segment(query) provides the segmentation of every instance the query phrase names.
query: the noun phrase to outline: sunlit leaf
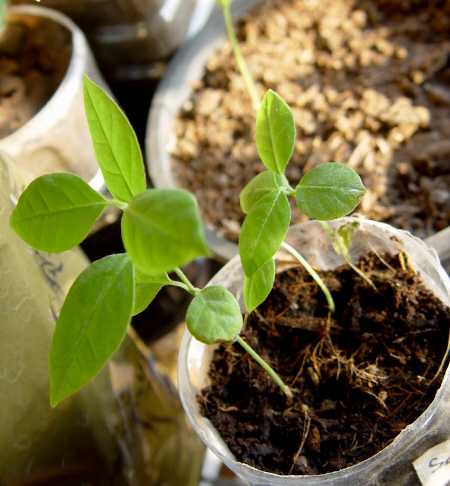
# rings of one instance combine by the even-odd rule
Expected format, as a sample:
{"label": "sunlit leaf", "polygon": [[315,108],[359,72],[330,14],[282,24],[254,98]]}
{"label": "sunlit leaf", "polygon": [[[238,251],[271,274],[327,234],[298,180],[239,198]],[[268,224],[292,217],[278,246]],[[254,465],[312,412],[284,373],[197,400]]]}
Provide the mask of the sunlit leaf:
{"label": "sunlit leaf", "polygon": [[137,270],[135,272],[135,297],[133,311],[133,315],[139,314],[141,312],[146,309],[156,296],[159,291],[166,285],[170,284],[171,280],[166,273],[158,275],[147,275]]}
{"label": "sunlit leaf", "polygon": [[356,208],[366,191],[359,176],[354,170],[347,166],[339,163],[325,163],[314,168],[305,174],[302,178],[296,189],[296,201],[299,209],[311,218],[325,221],[339,218],[347,215]]}
{"label": "sunlit leaf", "polygon": [[272,289],[275,276],[275,263],[272,257],[268,261],[249,277],[245,276],[244,279],[243,295],[246,308],[249,313],[264,302]]}
{"label": "sunlit leaf", "polygon": [[98,86],[85,76],[84,81],[84,100],[87,119],[97,159],[107,186],[114,198],[127,202],[133,197],[146,189],[146,180],[142,156],[137,138],[127,118],[113,100]]}
{"label": "sunlit leaf", "polygon": [[200,217],[195,199],[188,191],[173,189],[150,189],[133,198],[124,212],[122,219],[122,237],[125,248],[136,268],[146,274],[155,275],[170,271],[200,256],[209,254]]}
{"label": "sunlit leaf", "polygon": [[274,189],[279,188],[282,184],[281,176],[270,171],[265,171],[254,177],[244,188],[240,194],[240,205],[243,212],[247,214],[256,203],[263,197]]}
{"label": "sunlit leaf", "polygon": [[271,90],[268,90],[263,100],[257,115],[256,128],[256,142],[259,155],[262,161],[267,168],[275,173],[282,175],[286,166],[290,159],[294,148],[295,138],[295,126],[293,116],[289,107],[280,96]]}
{"label": "sunlit leaf", "polygon": [[108,201],[94,190],[79,177],[73,174],[61,173],[40,176],[32,182],[21,195],[15,208],[10,216],[10,225],[26,243],[35,248],[47,252],[61,252],[69,249],[81,243],[86,236],[103,209],[108,205]]}
{"label": "sunlit leaf", "polygon": [[95,376],[118,348],[124,337],[131,317],[134,297],[133,272],[132,264],[126,254],[118,254],[105,257],[93,263],[80,274],[69,291],[62,307],[53,338],[50,360],[50,372],[51,380],[50,393],[51,407],[56,406],[60,401],[80,388]]}
{"label": "sunlit leaf", "polygon": [[186,321],[188,329],[195,339],[206,344],[212,344],[216,342],[232,342],[242,329],[243,319],[238,302],[234,296],[226,288],[219,286],[211,286],[205,288],[196,295],[189,307],[186,316]]}
{"label": "sunlit leaf", "polygon": [[244,221],[239,240],[239,252],[243,268],[247,277],[251,276],[275,254],[283,241],[289,227],[290,221],[290,206],[286,196],[283,191],[275,189],[271,192],[262,198],[254,205]]}

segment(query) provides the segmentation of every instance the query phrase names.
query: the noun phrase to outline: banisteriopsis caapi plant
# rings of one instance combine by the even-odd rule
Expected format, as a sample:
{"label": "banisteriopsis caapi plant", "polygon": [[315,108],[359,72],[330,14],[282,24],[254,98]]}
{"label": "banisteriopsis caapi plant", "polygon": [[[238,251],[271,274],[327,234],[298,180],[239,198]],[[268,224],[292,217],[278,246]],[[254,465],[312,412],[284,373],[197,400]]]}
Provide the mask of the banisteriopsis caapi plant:
{"label": "banisteriopsis caapi plant", "polygon": [[[196,289],[179,267],[198,257],[210,254],[204,235],[203,226],[195,198],[188,191],[179,189],[147,189],[143,161],[138,142],[130,124],[115,102],[86,77],[84,83],[85,109],[97,159],[111,197],[106,199],[75,174],[59,173],[42,176],[33,181],[22,194],[10,218],[10,225],[30,246],[45,252],[63,252],[81,243],[105,207],[113,205],[122,210],[121,232],[125,253],[109,255],[89,265],[77,278],[69,291],[62,307],[55,330],[50,357],[50,402],[52,407],[80,388],[96,375],[118,348],[125,336],[132,316],[143,312],[163,286],[172,285],[183,288],[194,296],[186,315],[187,328],[195,338],[206,344],[237,341],[270,375],[288,396],[292,393],[271,367],[259,357],[239,335],[243,324],[243,317],[237,300],[229,291],[219,285]],[[268,91],[258,111],[256,133],[258,151],[267,170],[253,179],[241,193],[241,204],[246,215],[239,242],[239,250],[245,274],[244,298],[248,313],[264,301],[272,287],[275,274],[274,255],[282,245],[295,253],[283,241],[290,224],[291,213],[288,197],[294,197],[299,208],[310,217],[321,220],[334,219],[349,214],[357,205],[365,190],[358,175],[350,168],[341,164],[322,164],[304,175],[294,190],[283,173],[294,149],[295,127],[292,114],[286,103],[274,91]],[[322,285],[332,311],[335,305],[326,287]],[[169,272],[177,275],[178,279],[169,278]]]}

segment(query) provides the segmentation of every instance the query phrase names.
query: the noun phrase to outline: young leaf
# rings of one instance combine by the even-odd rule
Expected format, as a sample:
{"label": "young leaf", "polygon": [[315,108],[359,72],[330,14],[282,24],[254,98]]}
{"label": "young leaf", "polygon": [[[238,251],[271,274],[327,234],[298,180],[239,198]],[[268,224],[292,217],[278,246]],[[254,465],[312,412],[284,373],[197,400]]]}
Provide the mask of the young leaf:
{"label": "young leaf", "polygon": [[104,207],[108,205],[108,201],[94,190],[77,175],[65,173],[57,173],[39,177],[32,182],[20,196],[17,205],[10,216],[10,225],[26,243],[41,251],[50,252],[61,252],[69,249],[81,243],[100,214]]}
{"label": "young leaf", "polygon": [[122,219],[122,237],[125,248],[135,266],[145,274],[155,275],[170,271],[199,256],[210,254],[206,243],[202,224],[195,199],[188,191],[172,189],[150,189],[133,198],[124,212]]}
{"label": "young leaf", "polygon": [[51,406],[55,407],[60,401],[80,388],[96,375],[117,349],[124,338],[131,315],[134,299],[133,268],[127,254],[118,254],[106,257],[93,263],[80,274],[70,289],[62,308],[55,330],[50,357],[50,396]]}
{"label": "young leaf", "polygon": [[311,218],[325,221],[339,218],[345,216],[355,209],[366,191],[359,176],[354,170],[347,166],[339,163],[328,163],[322,164],[312,169],[303,176],[296,189],[296,201],[299,209]]}
{"label": "young leaf", "polygon": [[261,199],[254,205],[244,221],[239,240],[239,253],[241,258],[241,262],[246,276],[250,277],[275,254],[283,241],[289,227],[291,214],[290,210],[290,206],[286,196],[281,190],[275,189]]}
{"label": "young leaf", "polygon": [[239,305],[235,297],[226,288],[219,286],[211,286],[205,288],[198,293],[192,301],[188,309],[186,316],[186,321],[188,329],[195,339],[206,344],[212,344],[216,342],[228,342],[233,341],[242,329],[243,320]]}
{"label": "young leaf", "polygon": [[133,311],[133,316],[138,314],[147,308],[161,289],[163,286],[170,284],[171,280],[166,273],[158,275],[146,275],[135,268],[135,295]]}
{"label": "young leaf", "polygon": [[260,108],[257,115],[256,126],[256,142],[259,155],[262,161],[267,168],[273,172],[282,175],[286,166],[290,159],[294,148],[295,138],[295,126],[293,116],[289,107],[280,96],[269,89],[264,97]]}
{"label": "young leaf", "polygon": [[256,203],[263,197],[274,189],[279,188],[282,184],[281,176],[270,171],[265,171],[254,177],[243,189],[240,194],[240,205],[243,212],[247,214]]}
{"label": "young leaf", "polygon": [[263,265],[250,277],[245,276],[244,279],[243,295],[246,308],[249,313],[253,311],[257,307],[266,299],[272,289],[273,284],[275,277],[275,261],[271,258]]}
{"label": "young leaf", "polygon": [[85,76],[84,81],[84,100],[87,119],[97,159],[107,186],[114,198],[126,202],[130,201],[133,197],[146,189],[146,181],[142,156],[136,136],[127,118],[112,99],[98,86]]}

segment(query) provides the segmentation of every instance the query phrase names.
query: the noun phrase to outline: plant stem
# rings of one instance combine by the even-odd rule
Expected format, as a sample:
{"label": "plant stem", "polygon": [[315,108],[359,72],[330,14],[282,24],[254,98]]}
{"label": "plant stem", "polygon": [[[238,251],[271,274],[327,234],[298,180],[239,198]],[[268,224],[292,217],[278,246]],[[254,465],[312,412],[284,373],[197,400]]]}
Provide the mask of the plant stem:
{"label": "plant stem", "polygon": [[200,290],[193,286],[192,284],[187,277],[182,271],[180,268],[176,267],[174,270],[175,272],[181,280],[186,287],[186,290],[190,293],[194,295],[198,294]]}
{"label": "plant stem", "polygon": [[253,359],[264,369],[277,384],[285,395],[289,397],[293,397],[292,392],[288,386],[284,383],[278,375],[255,351],[239,336],[237,336],[236,340]]}
{"label": "plant stem", "polygon": [[111,200],[107,200],[110,205],[113,205],[124,211],[127,208],[128,204],[128,203],[114,199],[109,199]]}
{"label": "plant stem", "polygon": [[321,289],[326,297],[330,311],[333,313],[335,312],[335,306],[334,301],[330,292],[328,288],[321,278],[303,257],[293,248],[284,241],[281,245],[284,249],[290,253],[302,264],[305,269],[311,276]]}
{"label": "plant stem", "polygon": [[231,45],[239,70],[241,74],[255,110],[257,111],[261,102],[258,94],[257,89],[247,65],[239,47],[237,38],[234,30],[230,12],[230,2],[218,2],[223,11],[225,25],[230,41]]}

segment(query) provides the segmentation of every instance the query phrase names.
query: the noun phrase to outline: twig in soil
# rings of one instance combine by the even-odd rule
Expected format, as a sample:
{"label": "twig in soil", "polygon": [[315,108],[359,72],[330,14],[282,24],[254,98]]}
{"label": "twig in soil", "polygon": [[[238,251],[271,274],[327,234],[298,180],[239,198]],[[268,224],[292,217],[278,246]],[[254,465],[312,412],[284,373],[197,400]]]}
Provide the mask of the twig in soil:
{"label": "twig in soil", "polygon": [[381,256],[373,246],[373,245],[369,243],[371,250],[384,265],[395,274],[396,272],[394,268]]}
{"label": "twig in soil", "polygon": [[434,382],[442,371],[449,357],[450,353],[450,331],[446,350],[440,365],[437,371],[431,380],[428,385],[428,387]]}
{"label": "twig in soil", "polygon": [[311,421],[310,417],[308,413],[308,409],[306,405],[303,405],[302,407],[304,411],[305,417],[305,419],[301,443],[293,459],[293,463],[289,471],[288,475],[291,475],[301,451],[305,443],[309,433]]}

